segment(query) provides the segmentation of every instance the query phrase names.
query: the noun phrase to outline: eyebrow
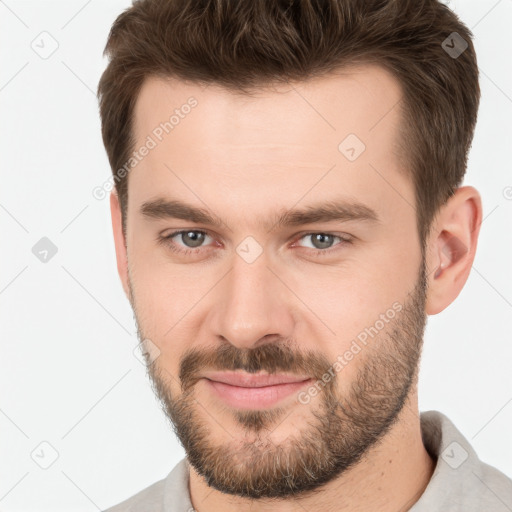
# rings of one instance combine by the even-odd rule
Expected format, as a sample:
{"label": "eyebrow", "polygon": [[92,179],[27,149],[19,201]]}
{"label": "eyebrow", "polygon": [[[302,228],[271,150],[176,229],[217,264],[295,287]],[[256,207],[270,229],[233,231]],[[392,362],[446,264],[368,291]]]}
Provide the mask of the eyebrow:
{"label": "eyebrow", "polygon": [[[310,205],[304,208],[279,212],[273,218],[260,222],[260,226],[270,231],[278,227],[295,227],[307,224],[334,221],[342,222],[351,221],[362,221],[372,223],[381,223],[376,211],[360,202],[341,200],[331,200],[316,204]],[[219,217],[211,213],[206,209],[196,207],[180,201],[162,198],[158,198],[143,203],[139,212],[148,219],[163,219],[174,218],[189,221],[195,223],[220,227],[226,225]]]}

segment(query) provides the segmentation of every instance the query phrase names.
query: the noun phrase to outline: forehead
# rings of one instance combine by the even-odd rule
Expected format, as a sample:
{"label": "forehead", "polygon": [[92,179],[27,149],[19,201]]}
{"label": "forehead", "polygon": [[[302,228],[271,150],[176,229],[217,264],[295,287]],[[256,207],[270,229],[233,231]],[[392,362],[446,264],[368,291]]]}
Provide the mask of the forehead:
{"label": "forehead", "polygon": [[[249,96],[237,91],[226,89],[217,84],[202,85],[173,78],[161,78],[151,77],[145,80],[137,99],[134,111],[134,135],[139,140],[186,105],[193,97],[198,103],[187,116],[191,119],[186,123],[180,123],[180,130],[174,130],[173,139],[179,139],[180,132],[185,137],[191,129],[201,138],[202,146],[196,149],[208,150],[207,143],[230,143],[235,136],[238,143],[247,142],[253,144],[258,141],[269,144],[271,136],[278,134],[277,144],[292,143],[308,128],[310,139],[316,132],[319,139],[337,139],[345,133],[357,133],[363,140],[368,131],[372,131],[384,115],[390,123],[398,118],[388,111],[401,99],[401,88],[395,77],[382,67],[373,65],[360,65],[341,69],[325,77],[256,88]],[[250,132],[236,129],[250,127]],[[287,129],[282,131],[284,125]]]}
{"label": "forehead", "polygon": [[401,116],[400,112],[401,88],[398,82],[389,72],[378,66],[362,65],[341,70],[329,76],[257,89],[249,96],[228,90],[215,84],[206,86],[176,79],[149,78],[143,84],[134,109],[134,125],[135,149],[142,147],[151,139],[151,149],[129,174],[129,203],[141,204],[148,199],[158,196],[186,196],[198,205],[198,197],[215,203],[214,196],[229,197],[233,210],[248,207],[248,203],[257,202],[268,207],[270,201],[280,207],[307,195],[314,199],[322,199],[328,194],[339,196],[340,192],[353,197],[385,200],[386,194],[391,201],[396,194],[410,197],[411,186],[398,171],[400,165],[396,147]]}

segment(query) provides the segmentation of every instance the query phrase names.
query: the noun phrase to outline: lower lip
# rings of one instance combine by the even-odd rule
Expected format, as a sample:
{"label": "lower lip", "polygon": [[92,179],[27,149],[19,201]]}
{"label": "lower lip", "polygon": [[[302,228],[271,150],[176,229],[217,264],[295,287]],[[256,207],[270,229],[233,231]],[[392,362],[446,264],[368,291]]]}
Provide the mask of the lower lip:
{"label": "lower lip", "polygon": [[224,402],[233,407],[241,409],[258,409],[273,406],[285,398],[297,392],[311,381],[310,379],[304,381],[253,388],[235,386],[211,380],[205,379],[207,384],[216,396],[220,397]]}

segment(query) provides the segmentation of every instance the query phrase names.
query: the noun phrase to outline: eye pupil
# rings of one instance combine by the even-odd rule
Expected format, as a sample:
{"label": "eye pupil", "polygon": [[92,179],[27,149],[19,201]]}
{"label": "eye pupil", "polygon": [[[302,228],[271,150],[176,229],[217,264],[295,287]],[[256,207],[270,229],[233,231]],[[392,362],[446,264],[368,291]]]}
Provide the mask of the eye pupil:
{"label": "eye pupil", "polygon": [[[203,243],[205,234],[201,232],[195,231],[190,231],[188,232],[184,232],[181,234],[182,238],[182,240],[185,244],[186,245],[190,247],[198,247]],[[189,246],[187,238],[191,239],[191,243]]]}
{"label": "eye pupil", "polygon": [[[316,248],[322,249],[329,248],[332,243],[332,235],[320,233],[317,233],[312,236],[313,242],[313,246],[314,244]],[[319,243],[319,245],[316,244]]]}

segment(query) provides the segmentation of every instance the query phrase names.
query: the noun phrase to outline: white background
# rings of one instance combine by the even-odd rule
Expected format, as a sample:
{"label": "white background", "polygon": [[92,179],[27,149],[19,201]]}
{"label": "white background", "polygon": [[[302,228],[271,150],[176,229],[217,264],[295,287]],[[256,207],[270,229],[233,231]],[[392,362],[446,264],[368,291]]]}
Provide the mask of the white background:
{"label": "white background", "polygon": [[[0,131],[2,185],[0,189],[1,256],[0,273],[0,308],[2,355],[0,362],[0,461],[0,511],[93,511],[107,508],[167,475],[184,454],[151,391],[144,367],[133,354],[137,341],[133,316],[117,276],[108,199],[96,200],[91,191],[111,176],[102,141],[95,89],[106,62],[101,56],[110,27],[117,15],[129,5],[129,1],[26,1],[4,0],[0,2]],[[420,376],[420,410],[436,409],[447,414],[474,447],[481,459],[512,477],[512,389],[510,365],[512,360],[512,193],[512,176],[510,164],[512,107],[511,38],[512,0],[459,0],[449,4],[473,31],[481,75],[482,102],[465,184],[475,186],[482,194],[484,215],[476,258],[466,286],[454,303],[438,315],[429,317]],[[30,46],[44,30],[58,42],[58,50],[43,60]],[[48,237],[59,250],[47,264],[36,259],[31,248],[43,237]],[[60,456],[47,470],[40,468],[30,456],[33,451],[48,462],[52,452],[42,441],[50,443]]]}

